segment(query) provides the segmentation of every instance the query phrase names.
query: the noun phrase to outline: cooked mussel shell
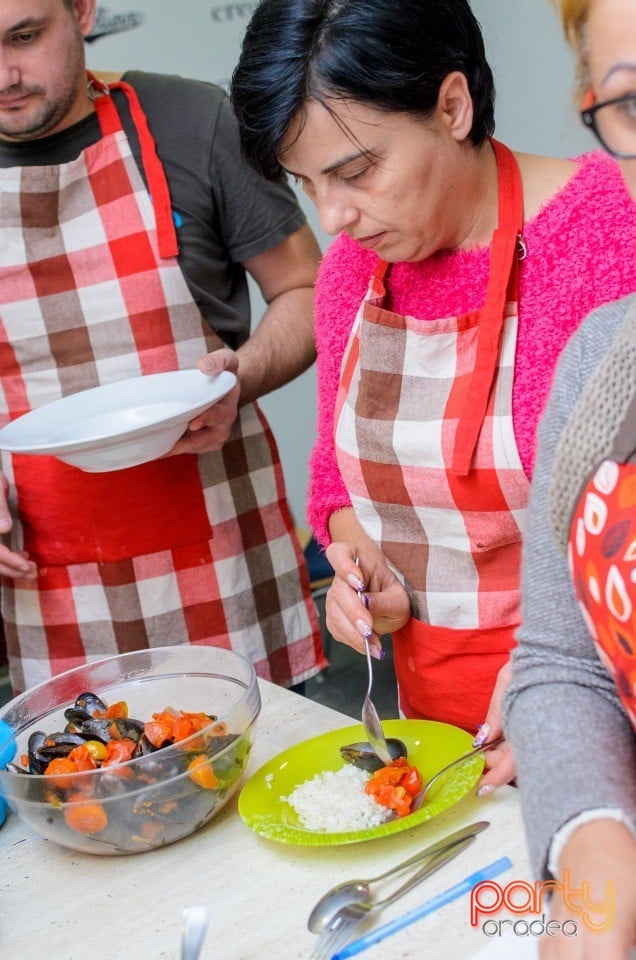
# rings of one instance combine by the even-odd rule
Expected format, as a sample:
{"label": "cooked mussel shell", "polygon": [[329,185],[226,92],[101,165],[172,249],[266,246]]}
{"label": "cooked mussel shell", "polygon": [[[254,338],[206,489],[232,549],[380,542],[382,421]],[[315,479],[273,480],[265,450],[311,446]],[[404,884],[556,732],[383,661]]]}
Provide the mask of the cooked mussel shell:
{"label": "cooked mussel shell", "polygon": [[143,733],[137,742],[133,754],[133,758],[142,757],[147,756],[157,751],[157,749],[148,739]]}
{"label": "cooked mussel shell", "polygon": [[81,736],[87,739],[97,739],[107,744],[111,739],[129,739],[137,743],[143,735],[144,723],[131,718],[105,718],[81,717],[76,711],[68,710],[66,714],[73,714],[65,729],[70,732]]}
{"label": "cooked mussel shell", "polygon": [[[369,772],[374,772],[385,765],[368,742],[358,742],[340,747],[340,754],[347,762]],[[405,744],[397,738],[387,738],[386,742],[390,753],[393,760],[407,756],[407,749]]]}
{"label": "cooked mussel shell", "polygon": [[70,719],[65,728],[67,732],[79,735],[86,739],[97,739],[106,744],[112,737],[109,729],[113,720],[106,718],[98,718],[86,717],[76,714],[74,718]]}
{"label": "cooked mussel shell", "polygon": [[78,696],[75,702],[75,709],[83,712],[89,716],[93,717],[106,711],[108,708],[107,704],[103,701],[93,692],[86,692]]}
{"label": "cooked mussel shell", "polygon": [[67,729],[71,727],[78,727],[86,721],[96,719],[84,710],[80,710],[75,707],[69,707],[64,712],[64,716],[67,721]]}
{"label": "cooked mussel shell", "polygon": [[138,743],[144,734],[144,723],[132,718],[117,718],[110,721],[111,729],[111,738],[113,726],[117,730],[119,739],[128,739]]}
{"label": "cooked mussel shell", "polygon": [[43,775],[47,766],[52,760],[65,757],[77,746],[84,744],[84,738],[74,733],[66,731],[46,735],[41,731],[35,731],[30,736],[28,742],[29,772]]}
{"label": "cooked mussel shell", "polygon": [[185,770],[187,766],[187,756],[175,756],[167,757],[163,751],[157,750],[153,750],[154,756],[148,755],[147,754],[139,775],[145,782],[163,781],[173,778],[178,778]]}

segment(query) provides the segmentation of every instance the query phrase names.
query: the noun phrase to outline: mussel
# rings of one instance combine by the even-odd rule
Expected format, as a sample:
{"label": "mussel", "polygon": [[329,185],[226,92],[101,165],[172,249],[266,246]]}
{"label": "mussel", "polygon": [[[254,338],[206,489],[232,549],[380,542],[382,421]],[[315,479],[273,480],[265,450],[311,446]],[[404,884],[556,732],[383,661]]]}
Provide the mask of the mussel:
{"label": "mussel", "polygon": [[50,762],[55,759],[66,757],[75,747],[85,743],[85,739],[77,734],[68,731],[52,733],[48,735],[41,731],[34,731],[30,736],[28,742],[29,772],[42,775]]}
{"label": "mussel", "polygon": [[79,695],[75,702],[75,709],[82,711],[88,716],[94,717],[103,713],[108,709],[108,705],[94,693],[89,691]]}
{"label": "mussel", "polygon": [[[368,772],[374,772],[385,765],[368,742],[357,742],[340,747],[340,753],[344,760]],[[386,741],[392,760],[407,756],[407,748],[403,741],[397,738],[387,738]]]}
{"label": "mussel", "polygon": [[114,739],[129,739],[137,743],[142,737],[144,730],[144,724],[132,718],[118,718],[84,717],[80,711],[76,711],[71,708],[64,713],[68,721],[65,729],[71,733],[77,734],[87,739],[98,739],[105,743],[113,738],[113,730],[118,731]]}

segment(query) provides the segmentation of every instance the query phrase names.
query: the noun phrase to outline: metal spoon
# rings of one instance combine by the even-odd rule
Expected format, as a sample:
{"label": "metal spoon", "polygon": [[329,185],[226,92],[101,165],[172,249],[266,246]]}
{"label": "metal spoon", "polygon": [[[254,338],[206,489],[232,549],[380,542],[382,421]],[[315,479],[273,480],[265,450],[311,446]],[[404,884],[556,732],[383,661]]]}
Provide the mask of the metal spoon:
{"label": "metal spoon", "polygon": [[393,759],[386,740],[376,708],[371,698],[371,692],[373,680],[373,676],[369,642],[365,637],[364,639],[369,679],[367,691],[363,702],[361,719],[370,744],[373,749],[384,765],[390,764]]}
{"label": "metal spoon", "polygon": [[426,796],[436,781],[450,770],[466,762],[475,756],[487,750],[500,744],[506,739],[503,735],[491,741],[486,742],[452,761],[432,776],[413,800],[411,806],[411,812],[414,812],[420,808]]}
{"label": "metal spoon", "polygon": [[199,905],[185,907],[183,911],[182,920],[181,954],[181,960],[195,960],[199,957],[209,923],[210,915],[208,906]]}
{"label": "metal spoon", "polygon": [[[362,722],[370,744],[373,750],[380,759],[383,765],[389,765],[393,759],[385,738],[376,708],[371,698],[371,693],[373,681],[373,672],[369,642],[365,636],[364,640],[368,673],[368,686],[362,708]],[[362,602],[362,590],[357,590],[358,597]],[[358,566],[359,558],[357,554],[353,560]]]}
{"label": "metal spoon", "polygon": [[320,898],[312,910],[308,919],[308,927],[311,932],[318,933],[329,926],[335,915],[344,907],[356,903],[372,903],[372,887],[381,882],[408,869],[421,864],[470,837],[474,837],[489,826],[489,821],[478,821],[461,829],[420,851],[410,858],[398,864],[381,874],[366,880],[353,880],[339,884],[332,888]]}

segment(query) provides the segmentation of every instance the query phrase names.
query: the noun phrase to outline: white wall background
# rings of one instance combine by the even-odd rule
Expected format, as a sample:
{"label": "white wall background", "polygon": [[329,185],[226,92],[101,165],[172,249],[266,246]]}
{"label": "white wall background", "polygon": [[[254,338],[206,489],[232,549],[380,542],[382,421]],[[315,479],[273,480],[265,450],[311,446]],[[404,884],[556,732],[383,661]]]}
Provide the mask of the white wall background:
{"label": "white wall background", "polygon": [[[559,25],[548,0],[473,0],[473,8],[483,28],[488,56],[495,75],[497,94],[497,136],[510,146],[523,151],[559,156],[573,156],[591,147],[591,140],[578,122],[572,96],[574,71],[572,57],[562,38]],[[219,83],[227,88],[239,52],[242,35],[256,2],[217,3],[204,0],[111,0],[98,8],[97,30],[119,27],[141,20],[137,27],[103,35],[88,44],[88,64],[95,70],[141,69],[176,74]],[[312,369],[290,384],[263,399],[262,404],[277,438],[285,471],[290,505],[298,523],[304,523],[309,454],[315,433],[315,377]],[[329,240],[321,231],[311,205],[301,196],[300,201],[324,249]],[[264,305],[256,293],[253,299],[253,326],[258,322]]]}

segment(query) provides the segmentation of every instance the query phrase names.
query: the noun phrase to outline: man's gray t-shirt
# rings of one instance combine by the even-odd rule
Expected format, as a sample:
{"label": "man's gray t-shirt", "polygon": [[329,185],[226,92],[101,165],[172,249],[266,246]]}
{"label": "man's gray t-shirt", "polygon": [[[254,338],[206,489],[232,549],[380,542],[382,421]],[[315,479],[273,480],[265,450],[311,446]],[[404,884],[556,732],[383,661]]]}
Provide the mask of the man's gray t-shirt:
{"label": "man's gray t-shirt", "polygon": [[[287,185],[267,182],[250,169],[241,156],[236,123],[226,93],[212,84],[175,77],[130,71],[122,77],[135,89],[145,113],[167,178],[178,230],[179,254],[178,259],[191,292],[205,319],[226,344],[236,349],[248,338],[250,330],[250,307],[246,275],[241,263],[278,245],[306,221],[291,190]],[[97,117],[93,114],[71,127],[43,139],[21,142],[0,141],[0,168],[70,163],[101,136]],[[124,93],[114,90],[113,96],[142,176],[141,152]]]}

